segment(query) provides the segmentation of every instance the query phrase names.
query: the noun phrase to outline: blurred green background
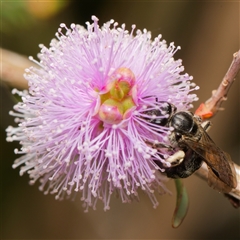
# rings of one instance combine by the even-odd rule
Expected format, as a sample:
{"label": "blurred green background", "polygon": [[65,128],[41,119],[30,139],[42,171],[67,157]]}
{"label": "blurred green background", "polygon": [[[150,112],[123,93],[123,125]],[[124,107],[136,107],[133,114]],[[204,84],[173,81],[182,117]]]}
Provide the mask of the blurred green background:
{"label": "blurred green background", "polygon": [[[188,214],[182,225],[177,229],[171,229],[171,220],[175,205],[175,195],[174,182],[169,180],[168,187],[173,191],[173,195],[158,196],[159,204],[158,209],[153,209],[150,201],[144,193],[140,194],[140,202],[134,202],[130,204],[122,204],[118,198],[112,198],[110,211],[104,212],[101,204],[97,204],[97,210],[84,213],[80,201],[56,201],[52,195],[44,196],[42,192],[38,191],[38,185],[28,186],[28,176],[19,177],[19,169],[14,170],[10,167],[16,157],[12,151],[19,145],[15,143],[6,143],[5,128],[9,125],[14,125],[13,118],[7,115],[14,103],[10,93],[11,87],[2,82],[1,87],[1,202],[1,239],[240,239],[240,215],[221,194],[209,188],[207,184],[195,176],[189,178],[183,181],[187,187],[190,199],[190,206]],[[91,15],[96,15],[100,20],[100,25],[112,18],[120,23],[126,23],[127,29],[131,29],[131,24],[136,24],[139,29],[145,28],[152,32],[153,37],[162,34],[164,39],[169,43],[174,41],[176,46],[180,45],[182,49],[176,53],[175,58],[182,58],[187,73],[194,76],[194,82],[201,87],[198,93],[200,101],[195,103],[195,109],[203,102],[210,97],[212,91],[217,87],[232,61],[232,54],[239,49],[240,17],[240,2],[234,2],[206,1],[202,2],[186,1],[110,1],[102,0],[94,1],[1,1],[1,43],[2,47],[27,56],[31,55],[36,58],[39,49],[38,45],[43,42],[47,47],[62,21],[68,25],[73,22],[84,25],[86,21],[91,21]],[[239,164],[240,119],[239,94],[239,74],[224,105],[225,111],[220,111],[213,120],[210,135],[219,146],[231,155],[233,160]]]}

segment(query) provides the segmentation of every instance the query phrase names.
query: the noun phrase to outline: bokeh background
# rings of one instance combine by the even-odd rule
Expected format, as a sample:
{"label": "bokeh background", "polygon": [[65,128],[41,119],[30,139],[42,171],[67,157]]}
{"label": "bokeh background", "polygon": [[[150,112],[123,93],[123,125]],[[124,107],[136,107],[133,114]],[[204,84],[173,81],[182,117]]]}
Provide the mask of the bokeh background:
{"label": "bokeh background", "polygon": [[[16,157],[13,152],[14,148],[18,147],[17,143],[6,143],[5,128],[9,125],[14,125],[13,118],[7,115],[14,103],[11,93],[12,86],[1,80],[1,219],[1,239],[240,239],[240,212],[232,207],[228,201],[221,194],[209,188],[207,184],[197,177],[193,176],[183,181],[187,187],[190,199],[190,207],[186,218],[181,226],[177,229],[171,228],[171,220],[175,205],[176,195],[173,181],[169,181],[168,186],[172,191],[173,195],[158,196],[159,204],[158,209],[153,209],[150,201],[144,193],[140,193],[140,202],[134,202],[130,204],[122,204],[120,200],[112,197],[110,211],[104,212],[101,204],[97,204],[97,210],[84,213],[80,201],[56,201],[52,195],[45,196],[38,189],[37,183],[34,187],[28,185],[28,176],[19,177],[19,169],[14,170],[10,167]],[[102,0],[90,1],[27,1],[1,1],[1,46],[19,54],[37,56],[39,42],[47,46],[57,30],[59,24],[63,22],[68,25],[73,22],[84,25],[86,21],[91,21],[91,15],[96,15],[100,20],[100,24],[112,19],[125,24],[130,31],[132,24],[136,24],[139,29],[145,28],[152,32],[153,37],[161,34],[168,43],[175,41],[175,45],[180,45],[182,49],[176,53],[175,58],[182,58],[187,73],[194,76],[194,82],[201,87],[198,93],[200,101],[196,102],[193,111],[203,102],[210,97],[212,91],[217,87],[232,61],[232,55],[240,48],[240,3],[236,1],[146,1],[110,1]],[[239,74],[229,94],[228,99],[222,106],[226,109],[220,112],[214,117],[210,135],[219,146],[231,155],[233,160],[239,164],[240,130]]]}

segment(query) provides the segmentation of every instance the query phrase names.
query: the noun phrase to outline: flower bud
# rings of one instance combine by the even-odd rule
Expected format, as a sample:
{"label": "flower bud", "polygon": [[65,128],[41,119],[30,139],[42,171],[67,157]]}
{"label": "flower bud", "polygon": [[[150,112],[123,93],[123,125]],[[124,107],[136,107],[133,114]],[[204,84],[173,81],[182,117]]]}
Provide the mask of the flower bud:
{"label": "flower bud", "polygon": [[128,110],[135,106],[135,104],[131,96],[129,96],[123,100],[122,103],[123,111],[124,113]]}
{"label": "flower bud", "polygon": [[120,122],[123,118],[123,109],[122,104],[113,99],[108,99],[100,106],[99,113],[99,117],[103,122],[111,124],[116,124]]}
{"label": "flower bud", "polygon": [[[110,93],[111,97],[117,100],[121,100],[125,97],[125,93],[117,81],[116,80],[114,85],[113,83],[113,87],[110,89]],[[127,86],[128,90],[126,91],[129,92],[130,88],[131,87]]]}
{"label": "flower bud", "polygon": [[109,83],[108,88],[110,89],[110,93],[113,98],[117,100],[121,100],[128,95],[128,94],[132,87],[135,83],[135,77],[133,73],[130,69],[122,67],[116,70],[111,77],[111,80],[113,80],[113,82]]}
{"label": "flower bud", "polygon": [[120,69],[119,67],[113,75],[114,76],[116,76],[116,79],[120,82],[124,82],[128,83],[131,88],[135,83],[135,77],[134,73],[128,68],[122,67]]}

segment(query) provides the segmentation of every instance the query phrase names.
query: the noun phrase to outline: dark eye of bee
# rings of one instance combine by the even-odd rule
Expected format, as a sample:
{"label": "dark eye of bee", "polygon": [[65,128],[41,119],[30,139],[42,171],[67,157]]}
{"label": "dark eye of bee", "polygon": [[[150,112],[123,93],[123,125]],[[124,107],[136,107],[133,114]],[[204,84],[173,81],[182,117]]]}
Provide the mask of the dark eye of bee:
{"label": "dark eye of bee", "polygon": [[176,133],[185,134],[190,134],[194,135],[197,131],[198,127],[196,123],[194,122],[192,114],[187,112],[178,112],[172,117],[170,125],[174,128]]}

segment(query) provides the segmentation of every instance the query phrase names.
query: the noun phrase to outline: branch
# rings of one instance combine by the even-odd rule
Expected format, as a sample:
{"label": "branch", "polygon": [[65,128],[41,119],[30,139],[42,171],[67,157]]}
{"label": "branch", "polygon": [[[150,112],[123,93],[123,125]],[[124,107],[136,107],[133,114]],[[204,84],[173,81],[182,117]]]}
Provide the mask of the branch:
{"label": "branch", "polygon": [[27,81],[23,76],[25,69],[35,64],[29,60],[28,59],[28,58],[19,54],[0,48],[1,55],[0,62],[0,67],[1,65],[0,72],[0,77],[2,81],[13,87],[23,89],[27,89],[28,85]]}
{"label": "branch", "polygon": [[[217,90],[213,90],[212,97],[208,99],[205,103],[202,103],[196,111],[195,114],[199,116],[204,120],[206,120],[216,115],[217,112],[221,109],[220,107],[223,101],[226,100],[227,95],[230,88],[234,81],[236,76],[238,73],[240,69],[240,49],[239,51],[233,54],[233,60],[229,68]],[[235,169],[237,181],[237,186],[236,188],[231,190],[229,193],[225,194],[229,199],[230,200],[234,207],[240,207],[240,166],[238,166],[235,162],[233,166]],[[197,171],[196,170],[196,175],[206,181],[209,181],[208,176],[208,169],[206,163],[204,163],[201,168]]]}
{"label": "branch", "polygon": [[205,103],[200,104],[199,108],[196,110],[195,114],[199,116],[204,120],[208,119],[212,117],[220,110],[221,110],[221,105],[223,101],[227,99],[227,95],[230,88],[233,83],[238,72],[240,68],[240,49],[239,51],[233,54],[233,60],[229,68],[222,81],[217,90],[212,91],[212,97],[208,99]]}

